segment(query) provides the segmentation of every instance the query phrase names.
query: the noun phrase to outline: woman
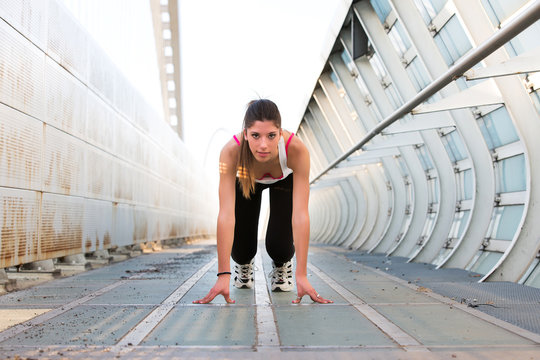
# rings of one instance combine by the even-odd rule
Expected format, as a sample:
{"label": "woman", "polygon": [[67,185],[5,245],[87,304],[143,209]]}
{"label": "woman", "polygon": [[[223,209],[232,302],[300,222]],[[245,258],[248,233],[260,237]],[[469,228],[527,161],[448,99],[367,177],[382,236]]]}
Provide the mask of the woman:
{"label": "woman", "polygon": [[297,297],[292,303],[299,303],[304,295],[308,295],[314,301],[321,303],[333,302],[323,298],[311,286],[307,278],[307,263],[309,236],[309,217],[308,210],[310,157],[306,147],[294,134],[281,129],[281,117],[277,107],[271,100],[261,99],[250,102],[244,118],[243,132],[229,141],[222,150],[220,156],[219,212],[217,230],[218,278],[214,286],[204,298],[193,302],[200,304],[210,303],[220,293],[228,303],[235,303],[230,297],[229,285],[231,276],[230,267],[230,256],[236,263],[235,268],[234,285],[239,288],[253,288],[253,262],[257,249],[257,231],[262,189],[270,188],[270,215],[266,239],[266,246],[269,256],[273,259],[271,276],[272,290],[289,291],[293,290],[292,277],[292,258],[296,250],[296,275]]}

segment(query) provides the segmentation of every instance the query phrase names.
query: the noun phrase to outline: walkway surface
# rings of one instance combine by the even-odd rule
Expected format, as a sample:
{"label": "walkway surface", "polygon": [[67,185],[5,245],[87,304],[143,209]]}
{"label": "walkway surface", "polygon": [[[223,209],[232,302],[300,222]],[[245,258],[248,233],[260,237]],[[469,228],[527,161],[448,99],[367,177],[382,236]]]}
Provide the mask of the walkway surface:
{"label": "walkway surface", "polygon": [[[305,297],[300,305],[291,304],[296,292],[278,293],[269,292],[266,278],[271,269],[270,259],[261,250],[256,257],[256,289],[237,289],[231,286],[231,296],[237,304],[227,305],[221,297],[206,305],[193,305],[192,301],[204,296],[216,280],[216,246],[210,241],[201,241],[177,248],[140,256],[102,268],[55,280],[27,289],[0,296],[0,315],[4,325],[8,319],[12,321],[0,334],[0,359],[49,358],[57,359],[116,358],[150,359],[154,358],[305,359],[540,359],[540,334],[503,321],[478,309],[497,307],[496,303],[478,305],[478,299],[455,299],[443,296],[420,283],[421,278],[411,280],[406,273],[406,268],[417,270],[418,264],[406,264],[397,258],[398,266],[391,266],[388,258],[361,254],[334,247],[314,246],[310,249],[309,279],[319,293],[334,300],[334,304],[323,305],[313,303]],[[530,315],[538,320],[538,313]]]}

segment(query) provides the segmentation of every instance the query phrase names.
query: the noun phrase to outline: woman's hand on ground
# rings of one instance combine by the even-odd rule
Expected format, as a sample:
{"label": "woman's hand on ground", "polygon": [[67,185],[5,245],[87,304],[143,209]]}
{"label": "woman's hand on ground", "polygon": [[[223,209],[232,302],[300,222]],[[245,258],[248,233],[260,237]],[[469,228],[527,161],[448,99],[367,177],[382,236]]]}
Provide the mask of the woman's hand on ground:
{"label": "woman's hand on ground", "polygon": [[211,302],[216,296],[221,295],[223,296],[226,302],[231,304],[236,302],[230,298],[230,292],[229,288],[230,280],[230,275],[220,275],[214,286],[204,298],[197,300],[193,301],[193,304],[205,304]]}
{"label": "woman's hand on ground", "polygon": [[333,301],[326,299],[319,295],[309,282],[306,276],[296,276],[297,294],[297,298],[291,302],[297,304],[301,302],[303,296],[308,295],[315,302],[327,304],[328,303],[333,303]]}

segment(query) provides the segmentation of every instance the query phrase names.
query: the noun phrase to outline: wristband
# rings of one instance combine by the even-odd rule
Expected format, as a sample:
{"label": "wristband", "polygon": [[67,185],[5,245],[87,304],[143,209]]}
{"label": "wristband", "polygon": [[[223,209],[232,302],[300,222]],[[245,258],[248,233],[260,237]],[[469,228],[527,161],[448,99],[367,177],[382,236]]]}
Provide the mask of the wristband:
{"label": "wristband", "polygon": [[219,272],[221,273],[217,273],[217,275],[218,277],[222,275],[227,275],[225,274],[231,275],[231,272]]}

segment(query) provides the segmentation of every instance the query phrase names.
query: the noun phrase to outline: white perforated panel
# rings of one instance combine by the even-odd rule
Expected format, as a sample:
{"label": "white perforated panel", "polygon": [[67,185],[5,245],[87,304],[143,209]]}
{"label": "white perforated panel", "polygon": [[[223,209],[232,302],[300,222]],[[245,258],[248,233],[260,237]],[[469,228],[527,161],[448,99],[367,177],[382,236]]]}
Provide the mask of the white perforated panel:
{"label": "white perforated panel", "polygon": [[44,69],[45,55],[37,48],[20,34],[3,21],[0,21],[0,102],[4,103],[38,119],[43,119],[45,110],[44,83]]}
{"label": "white perforated panel", "polygon": [[18,187],[37,190],[41,190],[41,166],[43,127],[43,123],[20,112],[7,106],[0,104],[0,186]]}

